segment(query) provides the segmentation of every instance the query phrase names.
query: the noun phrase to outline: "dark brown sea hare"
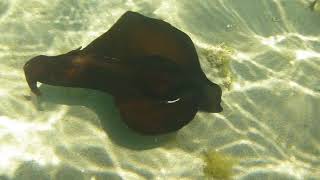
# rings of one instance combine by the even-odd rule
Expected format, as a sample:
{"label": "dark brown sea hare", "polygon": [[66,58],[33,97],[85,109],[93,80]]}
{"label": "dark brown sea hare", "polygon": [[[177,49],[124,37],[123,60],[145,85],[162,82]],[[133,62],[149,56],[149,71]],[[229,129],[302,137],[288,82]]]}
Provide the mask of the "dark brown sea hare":
{"label": "dark brown sea hare", "polygon": [[195,48],[191,39],[183,32],[161,20],[147,17],[135,12],[128,11],[105,33],[96,39],[83,49],[79,48],[62,55],[52,56],[46,56],[42,55],[34,57],[25,64],[24,69],[27,82],[33,93],[40,95],[37,82],[51,85],[94,89],[103,91],[112,95],[119,110],[122,119],[129,127],[143,134],[153,135],[166,133],[175,131],[181,128],[192,120],[198,110],[213,113],[222,111],[221,104],[221,88],[217,85],[208,80],[201,68]]}

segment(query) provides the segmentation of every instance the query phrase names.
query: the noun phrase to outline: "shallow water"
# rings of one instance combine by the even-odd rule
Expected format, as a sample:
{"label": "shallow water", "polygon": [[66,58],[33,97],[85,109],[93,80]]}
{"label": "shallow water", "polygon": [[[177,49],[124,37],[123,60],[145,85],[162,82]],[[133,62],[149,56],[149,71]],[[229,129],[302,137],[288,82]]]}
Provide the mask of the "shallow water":
{"label": "shallow water", "polygon": [[[105,179],[198,179],[213,178],[204,172],[206,164],[202,154],[214,150],[237,159],[232,168],[232,179],[320,179],[320,79],[320,11],[316,8],[310,8],[311,1],[303,0],[240,0],[196,0],[192,1],[160,0],[111,0],[107,1],[65,0],[0,0],[0,95],[1,99],[0,112],[0,179],[88,179],[92,180]],[[120,120],[111,98],[106,94],[91,90],[65,88],[42,85],[41,90],[44,95],[40,98],[31,96],[23,75],[22,66],[30,58],[40,54],[55,55],[86,45],[108,29],[127,10],[137,11],[145,15],[163,19],[187,33],[195,43],[200,59],[202,67],[209,78],[223,87],[223,112],[218,114],[198,113],[193,121],[175,134],[153,137],[142,137],[129,130]],[[102,131],[100,121],[106,122],[107,132]]]}

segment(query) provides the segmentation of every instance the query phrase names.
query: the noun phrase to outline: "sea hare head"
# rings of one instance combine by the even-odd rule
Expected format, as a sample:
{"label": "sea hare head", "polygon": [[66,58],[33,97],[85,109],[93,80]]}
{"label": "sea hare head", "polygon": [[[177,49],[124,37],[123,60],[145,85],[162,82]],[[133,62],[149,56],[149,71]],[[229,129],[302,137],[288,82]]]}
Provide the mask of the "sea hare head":
{"label": "sea hare head", "polygon": [[26,80],[32,92],[36,94],[36,95],[40,95],[41,94],[37,86],[37,82],[39,81],[39,78],[49,78],[49,75],[47,71],[47,66],[45,62],[48,58],[48,56],[45,56],[41,55],[33,58],[26,63],[23,68],[25,74]]}
{"label": "sea hare head", "polygon": [[70,67],[72,66],[72,61],[79,53],[80,47],[79,49],[73,50],[65,54],[60,55],[56,56],[50,56],[40,55],[33,58],[28,61],[23,67],[26,79],[27,82],[32,92],[36,94],[36,95],[40,95],[41,94],[37,86],[37,82],[54,85],[61,85],[65,84],[68,80],[65,75],[67,71],[70,71]]}

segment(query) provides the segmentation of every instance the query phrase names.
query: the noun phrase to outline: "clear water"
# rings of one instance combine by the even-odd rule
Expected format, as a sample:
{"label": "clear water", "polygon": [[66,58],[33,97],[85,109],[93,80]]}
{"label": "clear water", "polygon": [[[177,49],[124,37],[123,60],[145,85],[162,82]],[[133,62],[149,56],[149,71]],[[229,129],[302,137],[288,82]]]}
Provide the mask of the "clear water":
{"label": "clear water", "polygon": [[[233,164],[230,179],[320,179],[320,9],[318,4],[311,8],[312,2],[307,0],[176,0],[91,0],[0,0],[0,7],[0,161],[0,179],[34,180],[39,179],[91,179],[209,179],[220,176],[205,174],[206,164],[203,155],[208,152],[215,151],[238,160]],[[32,97],[23,76],[22,66],[29,59],[38,54],[56,55],[87,44],[108,29],[125,10],[131,10],[162,19],[184,31],[192,38],[199,54],[202,67],[210,79],[224,87],[223,98],[224,113],[216,114],[198,113],[195,120],[175,134],[153,137],[142,137],[133,133],[122,124],[110,97],[106,94],[90,90],[45,86],[41,86],[44,96],[40,98]],[[108,122],[108,132],[104,132],[99,125],[100,120]],[[222,161],[215,161],[216,169],[227,168]]]}

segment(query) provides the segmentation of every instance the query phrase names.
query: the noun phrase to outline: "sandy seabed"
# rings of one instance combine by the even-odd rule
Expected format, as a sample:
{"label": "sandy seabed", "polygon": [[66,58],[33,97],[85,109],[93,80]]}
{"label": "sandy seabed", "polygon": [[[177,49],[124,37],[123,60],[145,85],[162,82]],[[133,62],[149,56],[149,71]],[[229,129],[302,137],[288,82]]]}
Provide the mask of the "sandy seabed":
{"label": "sandy seabed", "polygon": [[[219,179],[216,173],[208,174],[204,170],[207,164],[202,155],[214,151],[230,156],[237,160],[231,168],[232,174],[224,179],[320,179],[320,51],[320,15],[319,8],[311,8],[312,1],[304,0],[198,0],[110,0],[106,1],[66,0],[1,0],[0,6],[0,179],[28,180],[59,179],[71,180],[140,179]],[[41,89],[44,94],[41,98],[32,97],[23,76],[22,67],[27,60],[39,54],[57,55],[87,44],[111,27],[114,22],[127,10],[137,11],[145,15],[165,20],[188,34],[195,43],[203,69],[209,78],[223,87],[223,112],[218,114],[198,113],[192,122],[176,133],[163,136],[149,137],[140,136],[131,131],[121,122],[111,97],[106,94],[91,90],[66,88],[43,85]],[[100,126],[102,120],[108,127],[105,133]],[[217,166],[224,162],[216,161]]]}

